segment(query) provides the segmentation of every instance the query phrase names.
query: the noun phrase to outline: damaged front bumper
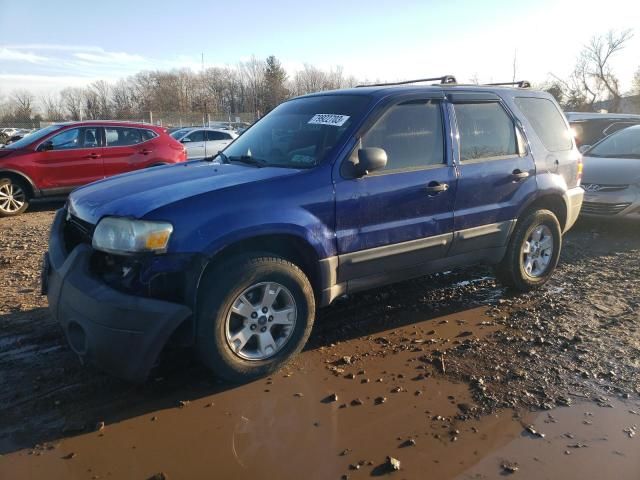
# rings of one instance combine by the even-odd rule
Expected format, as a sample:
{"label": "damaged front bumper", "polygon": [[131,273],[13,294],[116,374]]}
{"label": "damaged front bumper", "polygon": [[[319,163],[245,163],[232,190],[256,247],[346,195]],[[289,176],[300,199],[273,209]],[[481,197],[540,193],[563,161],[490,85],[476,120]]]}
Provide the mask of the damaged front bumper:
{"label": "damaged front bumper", "polygon": [[88,243],[80,242],[69,249],[65,239],[65,209],[57,212],[51,230],[49,250],[45,255],[42,273],[42,292],[48,296],[50,313],[61,324],[70,345],[83,362],[89,362],[114,375],[130,381],[144,381],[166,343],[179,326],[192,316],[192,307],[183,304],[132,294],[108,284],[90,269],[95,262],[95,252]]}

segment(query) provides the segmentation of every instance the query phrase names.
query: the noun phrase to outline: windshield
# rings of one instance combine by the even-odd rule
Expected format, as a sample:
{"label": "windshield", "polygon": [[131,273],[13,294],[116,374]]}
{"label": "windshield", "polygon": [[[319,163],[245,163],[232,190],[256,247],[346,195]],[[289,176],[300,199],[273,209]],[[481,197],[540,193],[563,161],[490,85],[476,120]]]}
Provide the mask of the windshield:
{"label": "windshield", "polygon": [[347,131],[360,117],[370,101],[370,97],[355,95],[325,95],[299,98],[280,105],[243,134],[223,152],[229,161],[241,161],[261,166],[271,166],[293,168],[310,168],[318,165],[333,148],[340,142]]}
{"label": "windshield", "polygon": [[595,157],[630,158],[640,159],[640,126],[633,126],[620,131],[604,139],[585,154],[586,156]]}
{"label": "windshield", "polygon": [[17,149],[24,148],[37,141],[45,137],[49,134],[63,127],[63,125],[50,125],[50,126],[43,128],[24,137],[23,138],[8,145],[4,148],[13,149]]}

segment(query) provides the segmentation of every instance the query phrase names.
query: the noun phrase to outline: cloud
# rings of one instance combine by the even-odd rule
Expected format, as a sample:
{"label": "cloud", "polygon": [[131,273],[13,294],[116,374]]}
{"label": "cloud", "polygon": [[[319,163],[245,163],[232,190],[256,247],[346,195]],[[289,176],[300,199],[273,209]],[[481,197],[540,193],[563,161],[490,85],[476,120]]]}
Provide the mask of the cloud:
{"label": "cloud", "polygon": [[15,44],[11,45],[4,45],[4,47],[14,50],[35,50],[44,51],[71,51],[94,52],[104,52],[103,48],[98,46],[82,45],[73,45],[51,44]]}
{"label": "cloud", "polygon": [[109,64],[117,63],[118,64],[141,63],[149,61],[142,56],[135,54],[131,54],[123,52],[108,52],[104,51],[99,53],[94,53],[78,52],[73,54],[73,57],[88,62],[102,64],[108,63]]}
{"label": "cloud", "polygon": [[46,57],[29,52],[25,52],[15,49],[4,47],[0,47],[0,60],[8,61],[21,62],[26,62],[35,64],[38,63],[44,63],[48,60]]}

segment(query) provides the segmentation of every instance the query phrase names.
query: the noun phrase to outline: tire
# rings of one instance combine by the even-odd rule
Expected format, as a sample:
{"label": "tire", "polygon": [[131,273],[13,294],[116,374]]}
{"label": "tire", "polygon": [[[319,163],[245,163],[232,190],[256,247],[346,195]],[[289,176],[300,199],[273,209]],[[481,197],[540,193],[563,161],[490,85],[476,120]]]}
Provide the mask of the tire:
{"label": "tire", "polygon": [[[201,281],[197,316],[197,350],[202,362],[218,376],[233,383],[244,383],[270,374],[283,366],[302,350],[310,334],[315,316],[315,300],[311,284],[302,270],[292,263],[279,257],[251,254],[234,257],[213,268]],[[264,312],[264,305],[269,305],[268,312]]]}
{"label": "tire", "polygon": [[19,215],[26,211],[29,206],[30,197],[28,187],[24,182],[13,177],[0,177],[0,217],[7,217]]}
{"label": "tire", "polygon": [[[550,210],[537,210],[529,212],[518,221],[512,235],[504,258],[496,268],[496,277],[504,285],[522,292],[526,292],[543,285],[550,279],[557,265],[560,253],[562,241],[561,227],[556,216]],[[553,246],[550,253],[546,248],[547,244]],[[537,257],[537,261],[530,262],[526,261]],[[530,248],[530,254],[526,253],[527,248]]]}

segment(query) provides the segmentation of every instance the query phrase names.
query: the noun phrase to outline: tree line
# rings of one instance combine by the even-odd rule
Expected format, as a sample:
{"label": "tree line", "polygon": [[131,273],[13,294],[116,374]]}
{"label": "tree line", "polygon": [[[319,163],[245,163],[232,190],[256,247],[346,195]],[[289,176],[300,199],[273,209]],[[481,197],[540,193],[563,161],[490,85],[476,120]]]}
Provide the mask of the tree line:
{"label": "tree line", "polygon": [[[96,81],[84,88],[68,87],[57,93],[38,98],[26,90],[13,91],[5,101],[0,96],[0,125],[29,125],[38,126],[40,121],[102,119],[159,120],[164,116],[172,119],[164,123],[176,123],[177,119],[195,123],[207,117],[214,119],[231,118],[243,113],[243,120],[251,121],[265,114],[287,98],[318,91],[350,87],[362,82],[351,76],[346,76],[340,66],[326,71],[306,63],[302,69],[289,75],[275,55],[264,59],[252,58],[235,66],[208,68],[198,72],[186,69],[166,71],[143,71],[113,83],[102,80]],[[620,32],[612,31],[594,36],[578,55],[574,69],[567,79],[551,74],[545,83],[534,86],[550,92],[566,111],[593,111],[606,100],[609,112],[621,111],[623,94],[619,78],[612,66],[612,61],[621,54],[633,36],[631,29]],[[633,78],[632,94],[640,95],[640,67]],[[469,83],[479,83],[475,75]],[[640,101],[637,107],[640,113]]]}
{"label": "tree line", "polygon": [[84,88],[68,87],[57,93],[38,98],[25,89],[11,92],[8,100],[0,104],[0,121],[4,124],[23,124],[32,122],[91,119],[143,119],[149,121],[149,111],[157,119],[169,114],[173,117],[200,119],[205,115],[214,118],[226,118],[249,112],[252,120],[265,114],[287,98],[323,90],[337,89],[354,86],[358,81],[353,77],[345,75],[341,67],[325,70],[307,64],[300,70],[289,76],[278,59],[273,55],[263,60],[254,57],[233,67],[212,67],[196,73],[190,69],[143,71],[112,84],[103,80],[96,81]]}

